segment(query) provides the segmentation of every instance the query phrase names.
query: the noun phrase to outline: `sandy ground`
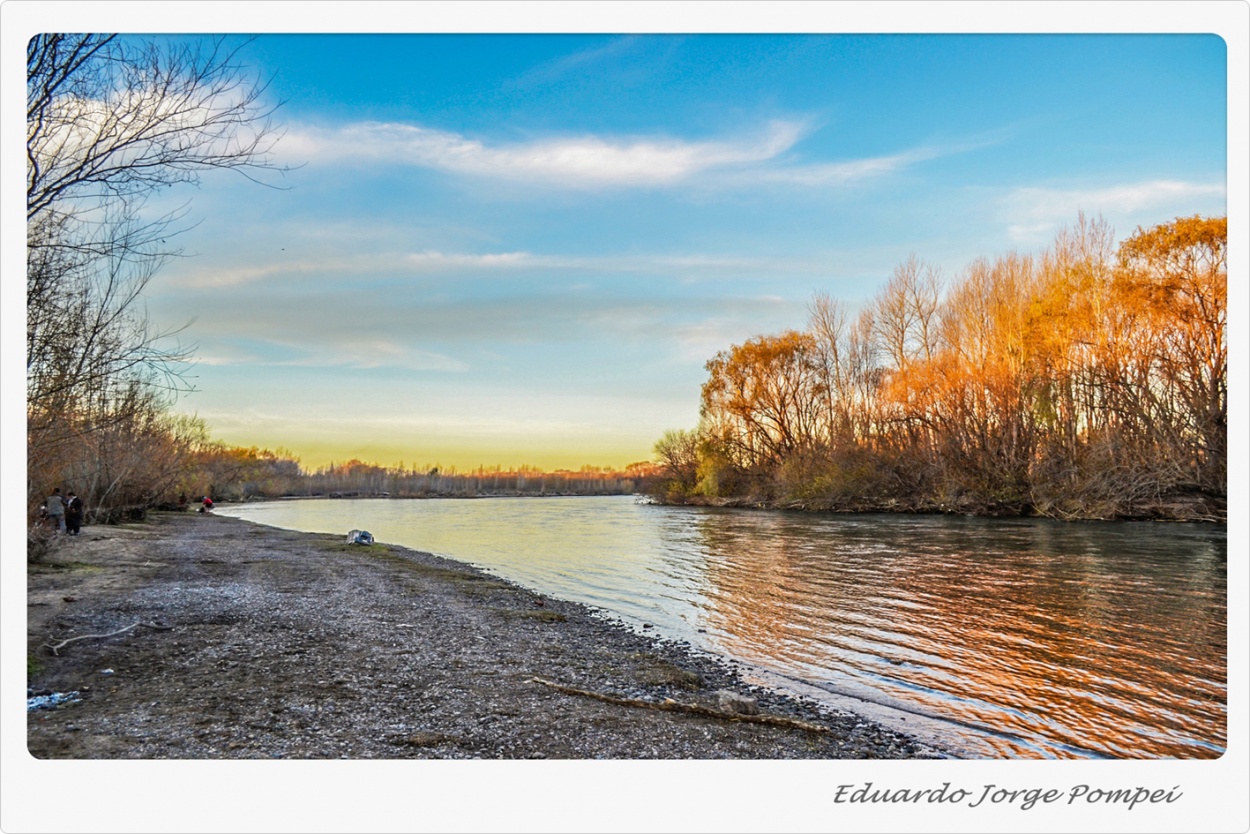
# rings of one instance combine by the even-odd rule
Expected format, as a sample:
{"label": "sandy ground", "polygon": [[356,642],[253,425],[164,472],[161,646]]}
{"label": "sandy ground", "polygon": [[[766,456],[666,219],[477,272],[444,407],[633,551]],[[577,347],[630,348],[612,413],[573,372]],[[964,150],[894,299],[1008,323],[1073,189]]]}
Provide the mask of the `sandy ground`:
{"label": "sandy ground", "polygon": [[28,696],[69,695],[63,704],[28,711],[28,750],[40,759],[430,758],[449,759],[798,759],[937,758],[942,754],[865,718],[746,685],[732,665],[630,631],[572,603],[542,597],[467,566],[389,544],[346,545],[340,537],[289,532],[213,515],[157,513],[144,523],[86,529],[28,568]]}

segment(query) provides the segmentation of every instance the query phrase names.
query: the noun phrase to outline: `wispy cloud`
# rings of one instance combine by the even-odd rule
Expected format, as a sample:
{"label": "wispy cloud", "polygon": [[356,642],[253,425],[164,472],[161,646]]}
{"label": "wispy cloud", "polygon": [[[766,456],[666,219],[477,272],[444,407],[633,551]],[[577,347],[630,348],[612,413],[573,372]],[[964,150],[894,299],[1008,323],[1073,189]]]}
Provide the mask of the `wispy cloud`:
{"label": "wispy cloud", "polygon": [[782,164],[763,166],[742,173],[740,177],[745,184],[760,184],[777,183],[804,186],[845,186],[898,173],[927,161],[948,157],[996,145],[1009,139],[1013,133],[1010,129],[1001,129],[958,141],[934,142],[891,154],[832,162],[814,163],[786,161]]}
{"label": "wispy cloud", "polygon": [[[402,332],[388,339],[375,334],[363,335],[351,324],[320,326],[309,332],[272,332],[268,338],[253,337],[240,340],[233,334],[238,330],[227,322],[209,322],[216,332],[206,334],[206,345],[196,357],[196,365],[221,366],[334,368],[348,370],[387,368],[409,371],[432,371],[444,373],[464,373],[471,367],[463,361],[436,351],[426,350],[404,342]],[[249,332],[256,323],[249,320]]]}
{"label": "wispy cloud", "polygon": [[531,268],[557,268],[581,265],[585,259],[535,255],[527,252],[473,253],[449,253],[433,250],[418,252],[391,252],[353,253],[348,256],[319,258],[315,257],[279,258],[262,264],[231,267],[214,266],[190,270],[180,277],[179,284],[184,289],[214,289],[273,281],[286,281],[333,275],[336,282],[344,275],[363,276],[453,273],[469,270],[480,273]]}
{"label": "wispy cloud", "polygon": [[466,269],[483,270],[512,269],[565,265],[562,258],[537,256],[523,251],[478,254],[472,253],[447,253],[431,250],[404,255],[402,261],[405,266],[423,271],[460,270]]}
{"label": "wispy cloud", "polygon": [[1142,182],[1087,189],[1066,189],[1035,187],[1021,188],[1009,193],[1003,200],[1003,211],[1008,220],[1008,233],[1017,241],[1029,241],[1052,234],[1063,224],[1074,222],[1078,212],[1103,215],[1108,218],[1124,218],[1133,223],[1142,212],[1167,210],[1185,213],[1192,212],[1196,203],[1206,204],[1226,197],[1226,185],[1222,182],[1191,182],[1176,180],[1151,180]]}
{"label": "wispy cloud", "polygon": [[845,185],[871,178],[884,176],[895,173],[921,162],[947,155],[956,150],[934,147],[924,147],[900,153],[832,163],[796,165],[753,171],[748,176],[757,182],[773,182],[806,185]]}
{"label": "wispy cloud", "polygon": [[566,255],[514,251],[478,253],[425,250],[417,252],[372,252],[322,258],[311,256],[278,259],[259,264],[187,266],[172,284],[162,285],[163,291],[214,290],[238,286],[299,281],[303,291],[316,286],[319,278],[337,284],[345,274],[361,278],[369,276],[401,280],[407,276],[451,276],[469,273],[476,277],[541,270],[609,275],[632,274],[662,275],[680,282],[764,274],[827,274],[829,260],[817,257],[752,257],[700,254],[634,254]]}
{"label": "wispy cloud", "polygon": [[401,341],[402,335],[393,340],[363,336],[345,338],[341,335],[322,349],[305,344],[305,355],[286,364],[315,367],[339,367],[355,369],[391,368],[412,371],[434,371],[444,373],[463,373],[471,368],[466,362],[439,352],[421,349]]}
{"label": "wispy cloud", "polygon": [[801,123],[776,120],[753,136],[716,141],[691,141],[667,137],[603,137],[592,135],[538,139],[530,142],[493,145],[455,133],[399,123],[360,122],[334,129],[305,127],[291,129],[282,141],[282,150],[293,158],[317,161],[347,160],[426,167],[451,173],[513,181],[541,183],[551,187],[660,187],[678,183],[703,172],[760,163],[777,157],[798,143],[805,129]]}
{"label": "wispy cloud", "polygon": [[739,135],[710,142],[661,136],[609,136],[587,135],[544,138],[526,142],[493,144],[452,132],[393,122],[354,123],[334,128],[293,126],[282,140],[282,149],[292,160],[423,167],[453,174],[560,189],[665,188],[694,182],[735,187],[781,184],[805,187],[843,186],[890,175],[927,161],[984,147],[1000,139],[989,139],[922,146],[890,154],[829,162],[804,162],[791,152],[815,128],[810,120],[777,120]]}
{"label": "wispy cloud", "polygon": [[550,84],[566,77],[573,73],[582,73],[599,64],[616,60],[634,51],[647,42],[634,34],[613,39],[604,45],[573,53],[542,65],[518,77],[510,86],[525,88],[540,85]]}

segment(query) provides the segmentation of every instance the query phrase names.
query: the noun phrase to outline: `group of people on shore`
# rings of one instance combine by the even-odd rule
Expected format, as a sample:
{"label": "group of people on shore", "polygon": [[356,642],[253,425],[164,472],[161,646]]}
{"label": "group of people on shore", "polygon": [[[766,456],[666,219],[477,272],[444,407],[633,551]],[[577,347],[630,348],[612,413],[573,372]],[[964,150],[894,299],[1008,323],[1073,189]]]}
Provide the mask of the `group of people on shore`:
{"label": "group of people on shore", "polygon": [[[72,491],[64,496],[60,487],[55,487],[40,509],[40,518],[42,523],[59,533],[75,536],[79,535],[85,514],[84,502]],[[200,502],[199,513],[207,513],[213,509],[214,503],[209,495],[205,495]],[[179,499],[179,509],[187,509],[188,501],[184,493]]]}
{"label": "group of people on shore", "polygon": [[66,496],[61,495],[61,488],[53,488],[52,494],[47,497],[44,506],[44,516],[50,526],[54,526],[59,533],[78,536],[84,517],[84,505],[81,499],[72,491]]}

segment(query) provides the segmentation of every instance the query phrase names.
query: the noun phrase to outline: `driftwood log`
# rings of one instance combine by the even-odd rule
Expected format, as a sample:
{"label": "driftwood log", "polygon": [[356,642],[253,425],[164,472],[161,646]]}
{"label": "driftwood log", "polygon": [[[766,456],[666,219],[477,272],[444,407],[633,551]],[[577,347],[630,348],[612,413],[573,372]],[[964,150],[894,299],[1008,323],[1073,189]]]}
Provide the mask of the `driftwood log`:
{"label": "driftwood log", "polygon": [[546,686],[562,693],[587,697],[604,702],[618,705],[672,712],[680,712],[732,721],[762,724],[806,731],[820,734],[833,732],[828,727],[788,717],[765,714],[747,714],[725,711],[699,704],[680,702],[666,698],[662,701],[654,701],[616,696],[591,691],[569,686],[533,676],[530,681]]}
{"label": "driftwood log", "polygon": [[58,656],[61,649],[74,642],[90,639],[103,639],[123,634],[141,625],[159,631],[170,631],[173,627],[154,624],[137,622],[130,625],[109,633],[97,634],[88,634],[71,637],[56,643],[43,643],[43,647],[50,649],[54,655]]}

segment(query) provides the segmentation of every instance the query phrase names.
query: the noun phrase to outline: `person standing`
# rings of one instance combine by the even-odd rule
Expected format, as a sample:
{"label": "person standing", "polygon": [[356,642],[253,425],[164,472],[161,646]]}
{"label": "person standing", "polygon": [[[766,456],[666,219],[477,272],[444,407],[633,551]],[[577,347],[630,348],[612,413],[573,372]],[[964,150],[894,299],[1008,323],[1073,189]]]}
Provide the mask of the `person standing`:
{"label": "person standing", "polygon": [[62,533],[66,533],[65,505],[64,500],[61,495],[61,491],[58,486],[46,500],[45,505],[46,511],[51,522],[56,524],[58,532]]}
{"label": "person standing", "polygon": [[82,501],[75,493],[70,492],[65,508],[65,523],[66,529],[69,535],[77,536],[79,534],[84,515],[84,506]]}

